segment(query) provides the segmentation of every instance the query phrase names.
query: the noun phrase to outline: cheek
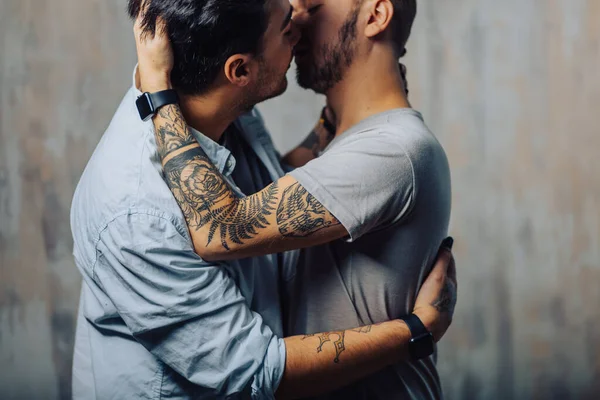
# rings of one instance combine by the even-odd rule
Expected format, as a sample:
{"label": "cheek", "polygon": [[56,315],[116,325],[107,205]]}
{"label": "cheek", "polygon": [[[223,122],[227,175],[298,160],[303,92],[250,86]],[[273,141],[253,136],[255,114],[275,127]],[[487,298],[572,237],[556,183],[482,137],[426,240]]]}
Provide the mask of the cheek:
{"label": "cheek", "polygon": [[337,21],[337,18],[331,15],[322,15],[317,20],[316,18],[309,28],[311,38],[315,44],[321,45],[330,43],[333,39],[337,37],[339,29],[343,22]]}

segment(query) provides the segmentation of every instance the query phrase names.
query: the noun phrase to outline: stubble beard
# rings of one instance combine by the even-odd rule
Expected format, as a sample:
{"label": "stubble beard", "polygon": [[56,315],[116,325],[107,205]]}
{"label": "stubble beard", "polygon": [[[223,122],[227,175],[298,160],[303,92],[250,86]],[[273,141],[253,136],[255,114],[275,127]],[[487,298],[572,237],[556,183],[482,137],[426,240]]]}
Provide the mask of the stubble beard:
{"label": "stubble beard", "polygon": [[353,61],[355,56],[356,50],[357,24],[360,7],[357,5],[352,11],[338,32],[336,43],[329,43],[322,45],[317,50],[313,49],[311,55],[304,56],[308,60],[296,60],[297,71],[296,76],[298,84],[303,88],[312,90],[320,94],[324,94],[342,80],[346,71]]}

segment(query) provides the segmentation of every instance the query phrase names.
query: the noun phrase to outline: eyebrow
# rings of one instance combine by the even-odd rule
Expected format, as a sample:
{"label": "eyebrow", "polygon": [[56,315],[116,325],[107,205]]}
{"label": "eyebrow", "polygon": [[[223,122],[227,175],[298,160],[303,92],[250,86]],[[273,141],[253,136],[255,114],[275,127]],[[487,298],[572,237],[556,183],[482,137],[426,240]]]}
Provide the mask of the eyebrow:
{"label": "eyebrow", "polygon": [[293,11],[293,7],[291,5],[290,8],[289,12],[287,16],[284,20],[282,25],[280,31],[283,31],[287,26],[291,20],[292,18]]}

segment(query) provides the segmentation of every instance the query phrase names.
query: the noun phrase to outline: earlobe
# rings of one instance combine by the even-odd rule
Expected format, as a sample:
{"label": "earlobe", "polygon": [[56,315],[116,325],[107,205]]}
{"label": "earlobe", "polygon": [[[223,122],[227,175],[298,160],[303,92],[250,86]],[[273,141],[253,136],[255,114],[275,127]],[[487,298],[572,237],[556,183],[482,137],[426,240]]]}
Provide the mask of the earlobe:
{"label": "earlobe", "polygon": [[365,29],[365,35],[368,37],[374,37],[384,32],[390,24],[394,13],[394,6],[390,0],[376,0],[373,5],[368,22]]}

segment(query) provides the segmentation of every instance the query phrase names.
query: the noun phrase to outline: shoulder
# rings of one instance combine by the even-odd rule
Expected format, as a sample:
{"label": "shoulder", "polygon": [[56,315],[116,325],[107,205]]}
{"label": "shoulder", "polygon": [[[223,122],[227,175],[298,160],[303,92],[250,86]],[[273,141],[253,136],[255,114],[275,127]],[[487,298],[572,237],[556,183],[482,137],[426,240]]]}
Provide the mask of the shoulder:
{"label": "shoulder", "polygon": [[[405,160],[414,168],[419,168],[424,162],[439,161],[443,164],[447,162],[445,153],[440,143],[427,126],[419,112],[411,109],[399,109],[387,112],[371,120],[366,120],[359,124],[358,128],[345,137],[341,137],[339,141],[332,146],[332,151],[344,153],[354,148],[357,153],[367,155],[377,155],[383,158],[391,158],[398,161]],[[395,162],[383,162],[382,167],[386,165],[393,167]]]}
{"label": "shoulder", "polygon": [[85,242],[89,245],[97,240],[100,231],[111,221],[134,210],[149,210],[149,214],[161,210],[172,219],[180,215],[180,211],[164,180],[152,128],[140,120],[134,105],[135,99],[135,92],[131,89],[126,95],[101,139],[87,165],[76,188],[71,207],[71,225],[76,246]]}

